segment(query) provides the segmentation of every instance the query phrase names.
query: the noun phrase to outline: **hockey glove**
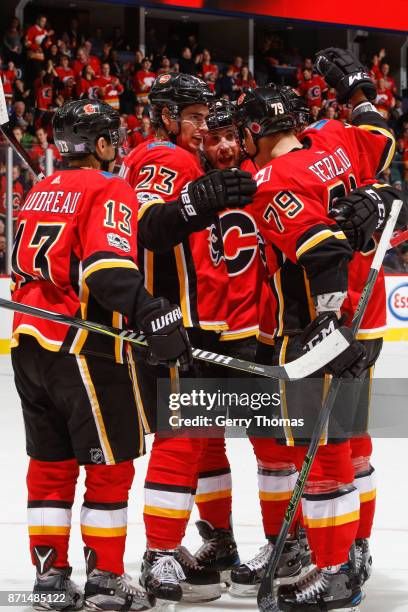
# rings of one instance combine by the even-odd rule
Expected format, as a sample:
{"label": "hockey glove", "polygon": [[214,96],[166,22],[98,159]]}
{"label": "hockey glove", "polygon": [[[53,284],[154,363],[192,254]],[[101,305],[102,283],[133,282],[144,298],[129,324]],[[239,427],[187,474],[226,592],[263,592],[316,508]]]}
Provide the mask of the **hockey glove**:
{"label": "hockey glove", "polygon": [[332,332],[341,327],[350,342],[350,346],[333,360],[325,366],[325,372],[336,377],[349,378],[359,378],[367,368],[366,351],[363,345],[352,337],[352,333],[350,329],[342,325],[335,312],[324,312],[316,317],[304,330],[300,337],[305,353],[321,342]]}
{"label": "hockey glove", "polygon": [[402,192],[388,185],[378,185],[365,186],[355,190],[346,197],[337,199],[329,213],[330,217],[335,220],[345,234],[353,250],[362,251],[366,248],[374,232],[382,230],[388,218],[394,199],[402,199],[404,203],[398,219],[398,227],[405,227],[408,220],[407,207],[408,203],[406,198]]}
{"label": "hockey glove", "polygon": [[336,88],[338,102],[342,104],[347,102],[357,89],[361,89],[369,100],[374,100],[377,95],[376,88],[365,67],[357,60],[353,56],[348,50],[344,50],[339,48],[330,47],[320,51],[316,55],[315,66],[317,70],[330,86]]}
{"label": "hockey glove", "polygon": [[171,305],[165,298],[157,298],[152,300],[138,313],[139,327],[145,335],[148,346],[147,362],[151,365],[165,365],[169,367],[174,364],[178,359],[179,370],[186,370],[192,365],[193,361],[191,346],[185,329],[182,320],[182,314],[179,306]]}
{"label": "hockey glove", "polygon": [[193,221],[200,215],[206,215],[215,213],[231,207],[244,207],[251,202],[257,188],[256,182],[252,178],[250,173],[235,168],[226,170],[212,170],[205,175],[187,184],[183,189],[178,200],[178,202],[183,219],[187,222]]}

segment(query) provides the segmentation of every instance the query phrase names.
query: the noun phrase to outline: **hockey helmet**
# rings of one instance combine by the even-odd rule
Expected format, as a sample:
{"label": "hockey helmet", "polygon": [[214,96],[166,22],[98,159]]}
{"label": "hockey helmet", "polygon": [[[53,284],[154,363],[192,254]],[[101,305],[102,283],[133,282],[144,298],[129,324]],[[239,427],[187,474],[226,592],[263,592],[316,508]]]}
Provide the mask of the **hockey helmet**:
{"label": "hockey helmet", "polygon": [[247,90],[238,98],[237,105],[236,122],[240,130],[240,136],[242,141],[244,138],[244,127],[249,129],[255,141],[261,138],[276,133],[296,129],[296,122],[294,112],[289,106],[286,98],[282,96],[278,88],[270,85]]}
{"label": "hockey helmet", "polygon": [[153,83],[149,95],[149,100],[153,108],[152,117],[153,124],[157,126],[161,124],[161,112],[164,107],[168,107],[172,119],[178,119],[180,110],[185,107],[196,104],[207,104],[214,99],[215,95],[209,88],[205,81],[195,76],[182,73],[167,73],[158,76]]}
{"label": "hockey helmet", "polygon": [[[288,106],[294,113],[296,122],[296,129],[300,131],[310,124],[311,120],[309,108],[305,99],[301,96],[291,87],[287,85],[279,85],[278,88],[282,96],[286,99]],[[270,85],[273,86],[272,82]]]}
{"label": "hockey helmet", "polygon": [[121,144],[120,129],[120,114],[109,105],[99,100],[80,99],[66,103],[56,111],[53,120],[53,127],[55,143],[62,157],[79,158],[89,154],[95,154],[95,146],[99,137],[105,137],[116,148]]}
{"label": "hockey helmet", "polygon": [[211,102],[209,109],[209,114],[206,121],[209,131],[214,131],[218,129],[230,127],[235,127],[234,118],[234,107],[230,101],[222,99]]}

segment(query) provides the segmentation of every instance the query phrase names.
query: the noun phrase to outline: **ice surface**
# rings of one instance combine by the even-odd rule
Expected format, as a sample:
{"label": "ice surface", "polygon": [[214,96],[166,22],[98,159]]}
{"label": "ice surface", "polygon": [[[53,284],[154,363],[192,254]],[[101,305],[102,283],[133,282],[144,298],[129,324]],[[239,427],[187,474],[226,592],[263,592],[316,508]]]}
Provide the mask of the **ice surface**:
{"label": "ice surface", "polygon": [[[374,531],[371,543],[374,562],[373,575],[366,588],[367,597],[361,607],[362,612],[408,612],[408,520],[407,516],[408,498],[407,457],[408,445],[405,439],[376,439],[373,462],[377,470],[378,486],[378,500]],[[25,477],[27,462],[25,452],[23,423],[18,399],[14,386],[9,356],[0,356],[0,467],[2,502],[0,508],[0,541],[1,545],[0,578],[0,590],[31,589],[33,581],[33,571],[28,554],[28,538],[26,528],[26,500]],[[234,485],[233,492],[233,508],[235,531],[242,560],[250,558],[264,542],[257,495],[256,466],[251,446],[246,439],[229,439],[228,454],[231,462]],[[129,525],[126,558],[127,571],[136,577],[145,544],[142,520],[143,482],[147,461],[145,457],[136,462],[136,474],[129,505]],[[408,343],[387,343],[376,370],[377,376],[398,378],[407,376]],[[82,545],[79,528],[79,515],[83,486],[81,479],[73,511],[73,526],[71,534],[70,562],[74,568],[74,579],[81,584],[84,580]],[[243,612],[256,609],[255,599],[240,600],[225,594],[220,600],[204,605],[179,605],[180,611]],[[184,543],[193,551],[201,544],[194,525],[197,514],[195,510]],[[16,612],[24,608],[13,607]]]}

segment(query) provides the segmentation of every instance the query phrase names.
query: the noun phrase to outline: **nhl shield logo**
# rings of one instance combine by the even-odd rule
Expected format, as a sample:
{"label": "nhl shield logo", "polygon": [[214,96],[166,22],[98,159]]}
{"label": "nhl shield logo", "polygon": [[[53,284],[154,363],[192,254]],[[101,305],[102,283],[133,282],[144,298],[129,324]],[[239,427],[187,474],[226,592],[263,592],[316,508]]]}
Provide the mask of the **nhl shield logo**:
{"label": "nhl shield logo", "polygon": [[100,448],[91,448],[90,451],[91,462],[95,464],[99,464],[104,463],[104,459],[102,449]]}

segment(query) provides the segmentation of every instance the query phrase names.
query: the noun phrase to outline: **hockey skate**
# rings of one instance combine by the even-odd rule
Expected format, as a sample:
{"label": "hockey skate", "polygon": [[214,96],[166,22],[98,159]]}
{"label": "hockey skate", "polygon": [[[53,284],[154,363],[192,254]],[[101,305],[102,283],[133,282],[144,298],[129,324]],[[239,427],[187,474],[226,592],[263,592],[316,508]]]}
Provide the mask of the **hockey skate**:
{"label": "hockey skate", "polygon": [[182,600],[189,602],[203,602],[217,600],[221,595],[220,573],[213,570],[209,570],[198,564],[195,558],[182,546],[173,551],[163,551],[147,550],[143,559],[141,579],[141,583],[147,591],[155,596],[158,604],[164,606],[165,604],[176,603]]}
{"label": "hockey skate", "polygon": [[[273,542],[270,541],[262,547],[254,558],[231,571],[231,582],[230,595],[240,597],[251,597],[256,596],[274,547]],[[298,539],[288,539],[285,543],[275,578],[281,584],[287,584],[293,582],[300,575],[302,568],[302,564],[300,558],[300,551]]]}
{"label": "hockey skate", "polygon": [[85,585],[84,600],[84,608],[93,611],[117,611],[126,609],[131,612],[136,611],[144,611],[154,607],[155,601],[154,597],[131,583],[131,578],[126,574],[120,575],[106,571],[97,569],[96,565],[97,561],[95,552],[86,546],[84,549],[87,569],[87,581]]}
{"label": "hockey skate", "polygon": [[363,586],[366,581],[370,578],[372,571],[372,558],[369,547],[369,539],[356,539],[354,547],[354,555],[355,571],[359,579],[360,586]]}
{"label": "hockey skate", "polygon": [[357,578],[348,562],[342,566],[323,568],[324,569],[315,568],[305,576],[293,584],[280,586],[278,590],[278,608],[283,612],[320,612],[334,610],[357,612],[362,599],[362,593]]}
{"label": "hockey skate", "polygon": [[33,592],[34,599],[39,599],[33,602],[33,608],[36,610],[79,610],[82,606],[83,597],[81,592],[75,583],[70,579],[72,567],[52,567],[57,555],[54,548],[46,546],[35,546],[33,550],[37,572]]}
{"label": "hockey skate", "polygon": [[218,529],[213,527],[210,522],[204,520],[200,520],[196,522],[199,533],[203,540],[203,545],[195,552],[195,557],[198,563],[208,569],[219,571],[221,575],[221,582],[228,586],[231,582],[231,570],[240,566],[240,560],[232,529]]}

